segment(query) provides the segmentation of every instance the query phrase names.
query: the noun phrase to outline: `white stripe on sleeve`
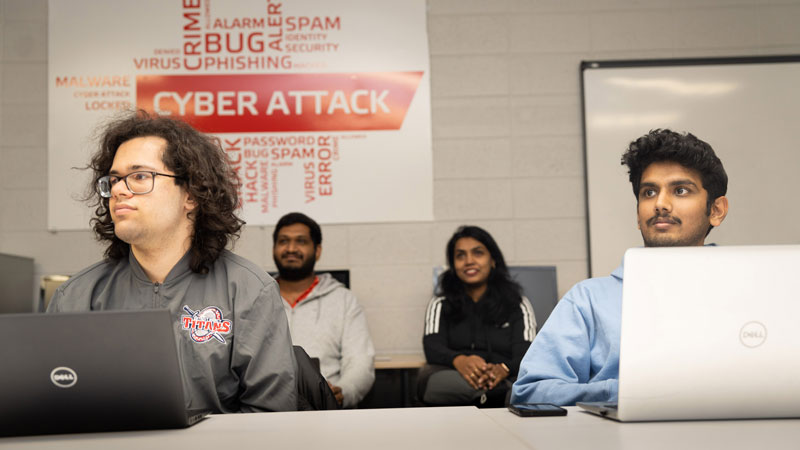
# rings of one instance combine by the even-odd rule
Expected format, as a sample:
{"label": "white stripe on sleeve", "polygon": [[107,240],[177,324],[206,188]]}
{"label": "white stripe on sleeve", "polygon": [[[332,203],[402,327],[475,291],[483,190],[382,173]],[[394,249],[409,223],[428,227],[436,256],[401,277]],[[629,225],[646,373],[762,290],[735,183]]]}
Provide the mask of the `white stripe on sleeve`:
{"label": "white stripe on sleeve", "polygon": [[439,297],[431,300],[428,306],[426,314],[425,331],[425,335],[434,334],[439,332],[440,319],[442,303],[445,297]]}
{"label": "white stripe on sleeve", "polygon": [[522,313],[524,326],[523,335],[524,340],[529,341],[533,341],[536,333],[536,322],[534,310],[529,300],[524,296],[523,296],[520,303],[520,308]]}

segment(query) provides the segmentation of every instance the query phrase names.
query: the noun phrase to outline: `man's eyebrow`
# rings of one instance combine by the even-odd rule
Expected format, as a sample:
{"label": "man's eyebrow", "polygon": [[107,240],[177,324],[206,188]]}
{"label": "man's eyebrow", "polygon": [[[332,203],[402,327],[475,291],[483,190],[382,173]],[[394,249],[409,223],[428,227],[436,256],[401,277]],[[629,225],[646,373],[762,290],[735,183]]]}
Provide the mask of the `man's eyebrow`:
{"label": "man's eyebrow", "polygon": [[288,239],[311,239],[309,235],[303,234],[287,234],[282,232],[278,234],[277,238],[279,239],[283,238]]}
{"label": "man's eyebrow", "polygon": [[[696,183],[690,179],[680,179],[674,180],[669,182],[669,186],[674,186],[689,185],[697,187]],[[658,185],[653,182],[642,182],[639,189],[647,187],[657,187]]]}
{"label": "man's eyebrow", "polygon": [[690,185],[696,187],[697,185],[695,182],[689,179],[682,179],[678,180],[675,180],[671,182],[670,181],[670,186]]}
{"label": "man's eyebrow", "polygon": [[651,182],[643,182],[641,183],[640,184],[640,191],[642,188],[649,187],[657,187],[657,185],[655,183]]}
{"label": "man's eyebrow", "polygon": [[[128,173],[144,169],[147,169],[155,171],[156,169],[153,167],[146,165],[142,165],[136,164],[138,165],[133,165],[128,167]],[[113,174],[116,175],[120,173],[120,172],[114,169],[109,170],[109,174]]]}

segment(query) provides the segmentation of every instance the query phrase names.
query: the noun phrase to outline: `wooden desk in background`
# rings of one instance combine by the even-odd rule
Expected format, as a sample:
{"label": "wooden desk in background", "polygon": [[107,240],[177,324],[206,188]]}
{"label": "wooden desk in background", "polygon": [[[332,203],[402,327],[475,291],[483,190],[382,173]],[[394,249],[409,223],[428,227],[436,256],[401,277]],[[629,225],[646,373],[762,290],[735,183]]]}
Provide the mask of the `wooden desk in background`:
{"label": "wooden desk in background", "polygon": [[418,353],[401,354],[380,354],[375,356],[374,366],[376,370],[395,369],[420,369],[426,362],[424,354]]}

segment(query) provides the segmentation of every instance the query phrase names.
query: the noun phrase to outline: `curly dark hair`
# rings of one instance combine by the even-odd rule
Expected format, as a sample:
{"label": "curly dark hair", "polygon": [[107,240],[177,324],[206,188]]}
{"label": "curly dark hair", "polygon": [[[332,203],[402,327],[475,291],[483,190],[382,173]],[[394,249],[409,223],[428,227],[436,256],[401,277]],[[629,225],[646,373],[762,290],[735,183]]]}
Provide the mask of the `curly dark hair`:
{"label": "curly dark hair", "polygon": [[511,277],[501,250],[491,235],[483,229],[476,226],[465,225],[458,228],[448,242],[445,250],[449,268],[440,275],[436,295],[445,297],[442,313],[450,316],[458,321],[463,319],[463,310],[465,303],[473,303],[472,299],[468,296],[465,284],[458,277],[454,270],[455,248],[456,243],[459,239],[467,237],[477,240],[486,247],[495,263],[496,267],[492,268],[487,281],[488,285],[486,291],[477,305],[479,314],[483,317],[484,324],[499,325],[506,321],[514,309],[519,307],[522,295],[521,286]]}
{"label": "curly dark hair", "polygon": [[621,164],[629,167],[629,179],[632,184],[633,192],[638,201],[642,174],[651,163],[666,161],[675,162],[686,168],[697,171],[700,175],[703,187],[708,193],[706,214],[710,213],[711,207],[717,198],[726,195],[728,178],[721,161],[716,155],[711,146],[690,133],[682,134],[666,129],[655,129],[631,143],[621,159]]}
{"label": "curly dark hair", "polygon": [[94,172],[85,199],[95,209],[91,224],[98,241],[108,241],[105,256],[110,259],[117,260],[127,257],[131,246],[116,236],[109,208],[109,200],[100,196],[97,186],[98,180],[108,174],[119,146],[134,138],[151,136],[163,138],[167,143],[162,159],[166,167],[178,177],[173,179],[176,184],[183,187],[198,205],[189,215],[195,226],[191,240],[191,254],[190,267],[193,272],[205,274],[229,243],[237,239],[244,222],[235,214],[239,204],[240,179],[230,165],[226,154],[216,138],[202,134],[184,122],[139,110],[125,113],[112,120],[104,127],[99,138],[99,148],[92,157],[87,167]]}

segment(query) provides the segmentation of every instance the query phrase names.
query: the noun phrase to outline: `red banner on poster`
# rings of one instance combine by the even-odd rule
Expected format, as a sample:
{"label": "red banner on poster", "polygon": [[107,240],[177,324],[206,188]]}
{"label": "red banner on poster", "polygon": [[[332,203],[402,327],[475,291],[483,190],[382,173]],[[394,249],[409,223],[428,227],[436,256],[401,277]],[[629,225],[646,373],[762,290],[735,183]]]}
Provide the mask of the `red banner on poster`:
{"label": "red banner on poster", "polygon": [[222,75],[137,75],[137,107],[167,115],[180,117],[203,131],[211,133],[382,130],[399,130],[424,72],[409,72],[308,74]]}

